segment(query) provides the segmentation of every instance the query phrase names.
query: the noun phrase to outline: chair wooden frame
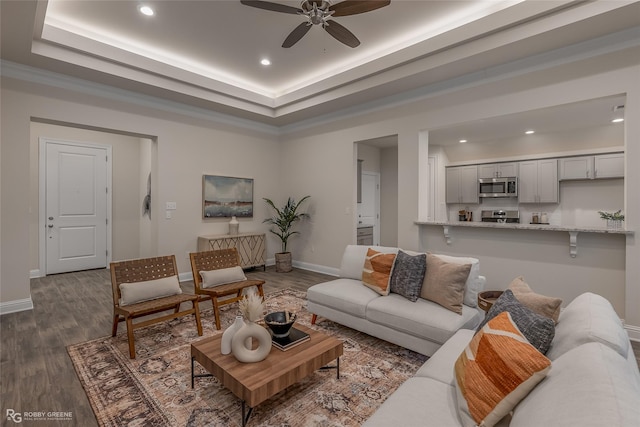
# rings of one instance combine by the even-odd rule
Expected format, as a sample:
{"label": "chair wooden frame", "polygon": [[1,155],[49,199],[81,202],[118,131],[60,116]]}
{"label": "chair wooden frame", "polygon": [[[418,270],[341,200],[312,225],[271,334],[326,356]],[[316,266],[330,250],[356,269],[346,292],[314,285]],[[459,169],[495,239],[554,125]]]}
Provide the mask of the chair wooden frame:
{"label": "chair wooden frame", "polygon": [[[134,330],[142,327],[187,315],[194,315],[199,337],[203,334],[198,303],[200,298],[196,295],[183,293],[140,302],[122,306],[120,302],[121,298],[120,284],[140,282],[168,277],[178,274],[175,255],[122,261],[110,263],[111,278],[113,295],[114,309],[112,336],[116,336],[118,327],[120,321],[126,321],[130,358],[135,359]],[[168,314],[133,323],[133,319],[140,317],[158,313],[173,309],[173,313]],[[181,311],[180,307],[183,302],[191,302],[191,308]]]}
{"label": "chair wooden frame", "polygon": [[[202,288],[202,279],[199,272],[235,267],[240,265],[240,259],[236,248],[189,253],[193,276],[194,286],[196,295],[200,295],[201,301],[211,299],[214,312],[216,327],[219,331],[221,328],[219,307],[239,301],[243,298],[243,290],[253,286],[257,287],[259,295],[264,298],[264,293],[263,288],[264,280],[248,280],[230,283],[208,288]],[[219,298],[232,296],[232,297],[221,299]]]}

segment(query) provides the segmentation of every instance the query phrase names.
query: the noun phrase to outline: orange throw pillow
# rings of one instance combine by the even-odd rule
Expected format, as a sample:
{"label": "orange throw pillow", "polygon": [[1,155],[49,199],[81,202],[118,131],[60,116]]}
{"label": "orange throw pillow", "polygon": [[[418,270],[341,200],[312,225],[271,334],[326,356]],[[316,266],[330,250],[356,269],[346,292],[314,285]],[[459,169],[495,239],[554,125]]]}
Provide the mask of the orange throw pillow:
{"label": "orange throw pillow", "polygon": [[547,374],[551,367],[551,361],[530,344],[513,321],[510,314],[505,311],[492,319],[477,333],[455,363],[454,370],[459,414],[464,426],[475,426],[492,427],[513,409]]}
{"label": "orange throw pillow", "polygon": [[391,287],[389,286],[391,273],[394,263],[396,257],[396,253],[382,253],[369,248],[366,255],[362,274],[362,281],[364,285],[372,289],[382,295],[388,295]]}

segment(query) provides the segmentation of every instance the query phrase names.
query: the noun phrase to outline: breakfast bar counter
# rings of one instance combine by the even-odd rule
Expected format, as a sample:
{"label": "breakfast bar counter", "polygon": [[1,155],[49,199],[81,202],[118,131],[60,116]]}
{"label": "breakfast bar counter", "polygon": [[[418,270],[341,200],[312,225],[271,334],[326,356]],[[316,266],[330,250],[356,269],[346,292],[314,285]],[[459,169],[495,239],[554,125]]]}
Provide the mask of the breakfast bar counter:
{"label": "breakfast bar counter", "polygon": [[587,226],[569,226],[545,224],[530,224],[489,222],[467,221],[415,221],[415,224],[422,226],[439,226],[443,227],[444,237],[449,245],[451,242],[451,227],[457,227],[499,229],[527,230],[536,231],[548,231],[569,232],[569,237],[570,255],[574,258],[577,254],[577,237],[579,232],[588,233],[615,234],[634,235],[634,231],[623,228],[589,227]]}

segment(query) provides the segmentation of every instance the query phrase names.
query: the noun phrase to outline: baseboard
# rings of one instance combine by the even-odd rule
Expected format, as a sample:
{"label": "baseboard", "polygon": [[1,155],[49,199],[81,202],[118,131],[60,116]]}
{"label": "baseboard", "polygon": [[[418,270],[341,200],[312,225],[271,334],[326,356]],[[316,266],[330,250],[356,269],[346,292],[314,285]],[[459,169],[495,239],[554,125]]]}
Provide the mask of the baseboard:
{"label": "baseboard", "polygon": [[39,278],[44,276],[40,270],[41,269],[33,269],[35,270],[30,270],[30,279]]}
{"label": "baseboard", "polygon": [[629,336],[630,340],[640,342],[640,327],[632,325],[625,325],[625,329],[626,329]]}
{"label": "baseboard", "polygon": [[34,309],[33,304],[31,297],[24,299],[5,302],[0,303],[0,315],[30,310]]}
{"label": "baseboard", "polygon": [[293,261],[292,264],[294,267],[306,270],[338,277],[339,275],[339,269],[308,263],[297,261]]}
{"label": "baseboard", "polygon": [[183,273],[179,273],[178,277],[179,281],[180,282],[191,281],[193,280],[193,276],[192,272],[185,272]]}

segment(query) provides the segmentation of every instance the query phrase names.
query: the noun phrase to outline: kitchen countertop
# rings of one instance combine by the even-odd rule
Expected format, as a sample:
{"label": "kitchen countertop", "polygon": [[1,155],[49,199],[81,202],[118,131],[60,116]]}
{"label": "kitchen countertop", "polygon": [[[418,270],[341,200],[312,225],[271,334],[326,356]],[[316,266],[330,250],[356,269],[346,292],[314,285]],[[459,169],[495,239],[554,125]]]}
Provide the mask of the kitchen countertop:
{"label": "kitchen countertop", "polygon": [[634,235],[634,231],[623,228],[618,229],[602,227],[584,227],[543,224],[504,223],[487,222],[465,221],[442,222],[436,221],[415,221],[416,225],[438,226],[442,226],[446,243],[451,244],[452,235],[451,234],[451,229],[456,228],[498,229],[524,230],[539,231],[569,232],[569,251],[571,257],[576,257],[578,244],[577,241],[578,234],[582,232],[591,233],[607,234],[630,235]]}
{"label": "kitchen countertop", "polygon": [[467,222],[463,221],[449,221],[445,222],[435,221],[415,221],[416,224],[421,225],[451,226],[460,227],[491,228],[531,230],[557,231],[572,232],[606,233],[613,234],[626,234],[633,235],[634,232],[625,228],[617,229],[602,227],[574,226],[569,226],[545,224],[511,223],[501,223],[487,222],[471,221]]}

